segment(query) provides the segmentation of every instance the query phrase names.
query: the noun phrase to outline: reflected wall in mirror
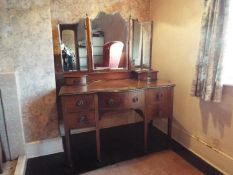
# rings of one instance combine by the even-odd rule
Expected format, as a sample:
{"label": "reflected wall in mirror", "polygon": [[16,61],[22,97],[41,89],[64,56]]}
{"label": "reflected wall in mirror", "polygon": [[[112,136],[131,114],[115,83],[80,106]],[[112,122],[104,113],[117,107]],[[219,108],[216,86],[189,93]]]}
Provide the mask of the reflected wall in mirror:
{"label": "reflected wall in mirror", "polygon": [[85,19],[81,19],[78,23],[74,24],[59,24],[60,38],[61,57],[62,61],[62,66],[64,71],[77,71],[81,70],[82,71],[86,71],[87,69],[87,54],[85,34]]}
{"label": "reflected wall in mirror", "polygon": [[119,13],[109,14],[105,14],[104,12],[100,12],[95,19],[91,20],[92,50],[92,54],[94,66],[94,70],[113,69],[127,69],[128,67],[128,56],[127,51],[128,47],[127,42],[128,44],[128,24],[122,17]]}
{"label": "reflected wall in mirror", "polygon": [[132,68],[134,69],[139,68],[143,68],[150,69],[151,67],[151,54],[152,34],[153,21],[141,22],[137,21],[139,20],[131,19],[131,33],[132,37],[131,42],[131,49],[130,47],[131,55],[131,60]]}

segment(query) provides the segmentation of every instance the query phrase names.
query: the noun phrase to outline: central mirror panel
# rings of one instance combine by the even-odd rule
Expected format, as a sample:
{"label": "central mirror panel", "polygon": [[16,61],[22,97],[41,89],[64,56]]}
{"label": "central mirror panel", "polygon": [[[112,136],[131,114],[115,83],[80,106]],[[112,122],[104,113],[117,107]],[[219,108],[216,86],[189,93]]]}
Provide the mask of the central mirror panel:
{"label": "central mirror panel", "polygon": [[91,20],[91,24],[92,52],[92,57],[94,66],[94,70],[121,69],[128,69],[128,44],[127,46],[128,40],[128,24],[122,17],[119,13],[111,14],[105,14],[104,12],[100,12],[95,19]]}

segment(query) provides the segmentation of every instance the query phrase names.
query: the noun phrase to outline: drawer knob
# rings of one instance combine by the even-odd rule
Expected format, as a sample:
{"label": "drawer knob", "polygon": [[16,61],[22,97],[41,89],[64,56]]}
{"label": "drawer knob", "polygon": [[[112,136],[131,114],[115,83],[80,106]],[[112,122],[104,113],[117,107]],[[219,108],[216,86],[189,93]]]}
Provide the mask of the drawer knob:
{"label": "drawer knob", "polygon": [[81,106],[85,103],[84,102],[83,100],[79,100],[76,102],[76,106]]}
{"label": "drawer knob", "polygon": [[113,105],[114,104],[114,100],[111,98],[110,98],[107,103],[109,104],[107,105]]}
{"label": "drawer knob", "polygon": [[163,94],[161,94],[157,93],[156,96],[156,100],[159,101],[160,101],[160,100],[163,96]]}
{"label": "drawer knob", "polygon": [[88,123],[88,119],[86,115],[82,116],[81,116],[79,120],[80,123]]}
{"label": "drawer knob", "polygon": [[132,101],[135,103],[138,102],[138,97],[133,97]]}

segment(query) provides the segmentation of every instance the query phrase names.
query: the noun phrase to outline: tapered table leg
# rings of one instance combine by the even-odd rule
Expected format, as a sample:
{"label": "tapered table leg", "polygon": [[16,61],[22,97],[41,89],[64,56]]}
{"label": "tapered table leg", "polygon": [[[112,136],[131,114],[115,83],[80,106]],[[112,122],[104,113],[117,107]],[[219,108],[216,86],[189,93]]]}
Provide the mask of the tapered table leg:
{"label": "tapered table leg", "polygon": [[101,161],[101,157],[100,148],[100,138],[99,129],[100,128],[96,129],[96,145],[97,157],[98,161]]}
{"label": "tapered table leg", "polygon": [[145,108],[143,112],[144,114],[144,152],[146,153],[148,150],[148,117],[146,109]]}
{"label": "tapered table leg", "polygon": [[69,167],[73,167],[73,164],[71,154],[70,138],[70,130],[66,128],[65,131],[65,143],[66,149],[65,149],[67,160],[68,165]]}
{"label": "tapered table leg", "polygon": [[98,96],[96,93],[94,98],[95,102],[95,114],[96,130],[96,145],[97,157],[98,161],[101,161],[101,157],[100,146],[100,134],[99,121],[99,117],[98,102]]}

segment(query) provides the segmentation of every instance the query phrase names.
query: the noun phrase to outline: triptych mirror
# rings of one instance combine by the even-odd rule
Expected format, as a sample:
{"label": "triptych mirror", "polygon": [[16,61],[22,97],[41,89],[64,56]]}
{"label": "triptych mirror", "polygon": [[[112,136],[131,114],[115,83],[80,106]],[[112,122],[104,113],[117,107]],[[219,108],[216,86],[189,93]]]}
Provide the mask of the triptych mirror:
{"label": "triptych mirror", "polygon": [[152,31],[153,22],[139,22],[138,20],[130,19],[129,21],[125,21],[123,17],[119,13],[109,14],[102,12],[100,12],[95,19],[90,20],[88,16],[85,18],[79,20],[78,23],[72,24],[59,24],[60,43],[62,66],[64,72],[79,71],[89,71],[124,70],[131,70],[139,68],[151,68],[151,53]]}

